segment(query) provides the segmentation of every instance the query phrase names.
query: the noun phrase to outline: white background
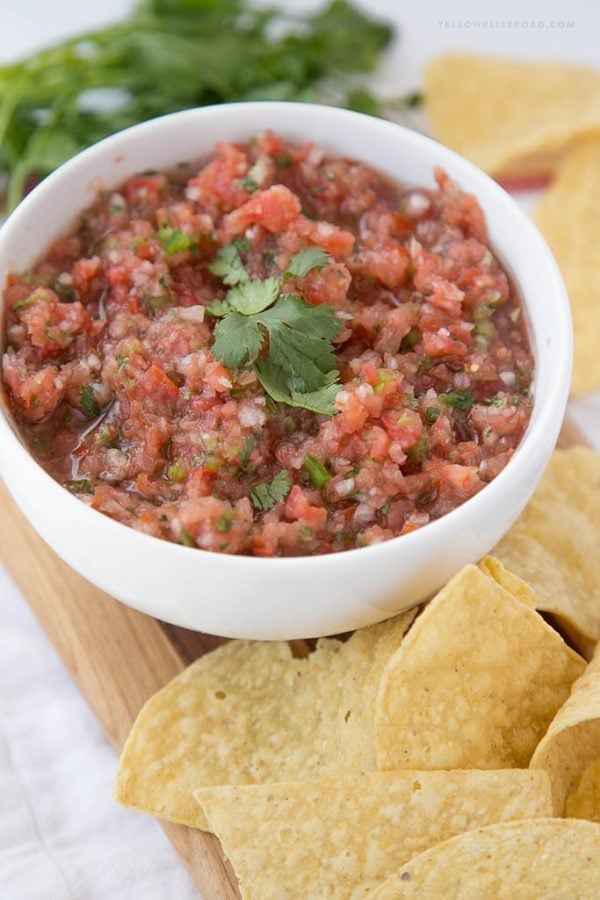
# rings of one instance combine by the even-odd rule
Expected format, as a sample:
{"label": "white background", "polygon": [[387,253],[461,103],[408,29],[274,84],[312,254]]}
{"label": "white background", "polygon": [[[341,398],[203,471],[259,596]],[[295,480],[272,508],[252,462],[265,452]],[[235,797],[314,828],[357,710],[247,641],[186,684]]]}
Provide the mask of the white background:
{"label": "white background", "polygon": [[[0,900],[147,900],[173,898],[184,900],[199,897],[155,821],[119,808],[111,798],[117,758],[13,584],[0,567]],[[534,2],[506,0],[502,3],[386,0],[366,0],[361,5],[398,25],[400,33],[375,82],[393,95],[419,87],[426,61],[445,50],[462,50],[599,65],[600,31],[596,4],[582,0]],[[127,0],[0,0],[0,63],[14,60],[24,53],[63,36],[115,20],[131,5]],[[571,406],[571,413],[600,447],[600,405],[597,397],[581,399]],[[279,3],[298,10],[316,6],[311,2]]]}

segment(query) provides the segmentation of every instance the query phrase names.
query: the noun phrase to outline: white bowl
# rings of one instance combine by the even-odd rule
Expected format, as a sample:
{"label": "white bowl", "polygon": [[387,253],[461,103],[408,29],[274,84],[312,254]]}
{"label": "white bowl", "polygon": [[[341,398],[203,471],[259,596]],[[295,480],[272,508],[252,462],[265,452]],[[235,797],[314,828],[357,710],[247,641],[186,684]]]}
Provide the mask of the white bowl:
{"label": "white bowl", "polygon": [[331,153],[355,157],[410,185],[433,185],[433,168],[441,165],[462,188],[475,194],[485,211],[492,245],[514,278],[526,306],[536,364],[534,408],[528,430],[511,461],[493,482],[453,512],[415,532],[366,548],[313,557],[268,559],[218,554],[180,546],[135,531],[86,506],[46,474],[25,448],[5,408],[0,416],[1,473],[13,497],[36,530],[61,558],[94,584],[129,605],[168,622],[224,636],[260,639],[288,639],[337,633],[380,621],[431,595],[459,569],[490,551],[524,508],[552,452],[562,421],[571,377],[572,339],[568,301],[555,261],[536,228],[494,181],[460,156],[429,139],[391,123],[352,112],[315,105],[274,102],[257,102],[188,110],[141,124],[100,142],[62,166],[27,197],[0,230],[0,286],[9,272],[26,269],[41,257],[53,239],[72,229],[78,213],[94,201],[97,190],[116,187],[132,174],[149,168],[164,170],[183,159],[197,159],[208,154],[216,141],[243,141],[267,127],[294,141],[311,140]]}

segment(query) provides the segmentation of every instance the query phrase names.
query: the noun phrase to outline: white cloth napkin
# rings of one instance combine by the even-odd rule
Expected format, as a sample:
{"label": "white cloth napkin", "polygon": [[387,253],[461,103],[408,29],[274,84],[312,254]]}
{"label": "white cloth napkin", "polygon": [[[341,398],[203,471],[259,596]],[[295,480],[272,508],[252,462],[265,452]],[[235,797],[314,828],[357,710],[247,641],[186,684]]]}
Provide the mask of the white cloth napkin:
{"label": "white cloth napkin", "polygon": [[157,823],[149,817],[119,807],[111,796],[118,758],[14,584],[0,567],[0,900],[168,900],[198,900],[199,894]]}

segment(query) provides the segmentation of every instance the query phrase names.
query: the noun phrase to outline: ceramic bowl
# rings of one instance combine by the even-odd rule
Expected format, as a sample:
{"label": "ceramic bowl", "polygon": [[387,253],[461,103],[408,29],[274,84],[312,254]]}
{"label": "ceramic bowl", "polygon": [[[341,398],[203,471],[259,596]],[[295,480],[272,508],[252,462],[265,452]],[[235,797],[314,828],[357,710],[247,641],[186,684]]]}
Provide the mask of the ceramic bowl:
{"label": "ceramic bowl", "polygon": [[269,127],[291,141],[313,141],[330,153],[358,158],[408,185],[433,185],[433,168],[441,165],[463,189],[476,195],[485,213],[492,246],[517,285],[525,305],[536,364],[533,412],[528,430],[510,462],[492,483],[451,513],[421,529],[378,545],[329,555],[295,558],[260,558],[226,555],[187,548],[137,532],[91,509],[54,481],[29,455],[5,406],[0,416],[1,473],[13,497],[34,528],[63,560],[94,584],[128,605],[171,623],[224,636],[260,639],[289,639],[338,633],[380,621],[431,595],[464,565],[489,552],[524,508],[550,456],[562,422],[570,382],[572,341],[568,301],[554,258],[535,227],[505,191],[472,164],[430,139],[391,123],[344,110],[315,105],[274,102],[254,102],[189,110],[146,122],[110,137],[76,156],[40,184],[17,208],[0,230],[0,285],[11,271],[24,270],[41,258],[51,242],[72,228],[79,212],[92,203],[98,190],[116,187],[134,173],[148,169],[168,169],[181,159],[199,159],[209,154],[216,141],[242,141]]}

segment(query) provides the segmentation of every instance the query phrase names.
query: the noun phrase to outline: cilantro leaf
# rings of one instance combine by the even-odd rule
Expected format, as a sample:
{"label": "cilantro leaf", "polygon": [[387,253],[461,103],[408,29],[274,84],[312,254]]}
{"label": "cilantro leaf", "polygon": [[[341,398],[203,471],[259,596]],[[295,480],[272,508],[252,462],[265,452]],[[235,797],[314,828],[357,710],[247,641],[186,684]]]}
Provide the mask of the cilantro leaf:
{"label": "cilantro leaf", "polygon": [[[275,401],[329,415],[337,413],[333,403],[339,387],[335,353],[331,340],[339,333],[341,326],[332,307],[324,305],[313,306],[293,294],[283,294],[277,299],[281,286],[277,278],[245,280],[229,290],[225,301],[214,300],[206,310],[219,320],[214,332],[213,355],[231,369],[253,364],[265,390]],[[258,358],[268,335],[268,351],[265,358]]]}
{"label": "cilantro leaf", "polygon": [[469,391],[452,390],[447,393],[443,393],[439,395],[440,401],[445,405],[464,411],[469,410],[475,401],[475,395]]}
{"label": "cilantro leaf", "polygon": [[234,311],[229,313],[219,320],[214,333],[215,339],[212,348],[213,355],[222,361],[227,368],[238,368],[251,362],[258,356],[264,339],[264,335],[254,317],[246,316]]}
{"label": "cilantro leaf", "polygon": [[248,274],[241,259],[240,250],[234,242],[223,246],[218,250],[214,258],[208,265],[208,269],[214,274],[222,278],[224,283],[232,286],[248,279]]}
{"label": "cilantro leaf", "polygon": [[283,295],[275,306],[261,314],[258,318],[269,334],[269,357],[272,362],[288,372],[288,389],[304,392],[311,392],[322,388],[324,376],[337,367],[335,353],[329,339],[339,334],[340,324],[332,308],[323,305],[314,307],[294,295]]}
{"label": "cilantro leaf", "polygon": [[292,276],[305,277],[312,269],[321,269],[331,261],[331,258],[327,252],[320,247],[304,248],[291,257],[285,274],[286,278]]}
{"label": "cilantro leaf", "polygon": [[88,479],[75,479],[68,482],[67,483],[68,488],[74,493],[79,494],[90,494],[95,493],[91,483]]}
{"label": "cilantro leaf", "polygon": [[252,247],[252,243],[249,239],[242,235],[242,236],[236,238],[231,242],[238,250],[241,254],[249,251]]}
{"label": "cilantro leaf", "polygon": [[274,303],[279,293],[280,285],[278,280],[272,277],[264,280],[256,279],[244,281],[230,290],[227,296],[227,301],[235,311],[246,316],[251,316],[262,312]]}
{"label": "cilantro leaf", "polygon": [[339,374],[337,370],[333,370],[324,377],[322,385],[318,390],[310,392],[302,392],[288,388],[286,373],[267,358],[259,361],[255,366],[255,371],[260,382],[271,398],[277,402],[298,408],[302,408],[313,412],[330,416],[336,415],[339,411],[334,404],[335,398],[341,387],[338,380]]}
{"label": "cilantro leaf", "polygon": [[216,298],[209,303],[205,308],[205,312],[206,314],[215,318],[219,318],[224,316],[231,312],[231,307],[227,301]]}
{"label": "cilantro leaf", "polygon": [[193,247],[194,243],[191,238],[179,229],[175,229],[170,226],[165,226],[158,231],[156,235],[157,239],[159,240],[168,256],[187,250]]}
{"label": "cilantro leaf", "polygon": [[258,511],[266,511],[270,509],[278,503],[286,498],[292,486],[291,479],[287,470],[281,470],[273,479],[270,483],[258,483],[252,490],[250,496],[253,504]]}

